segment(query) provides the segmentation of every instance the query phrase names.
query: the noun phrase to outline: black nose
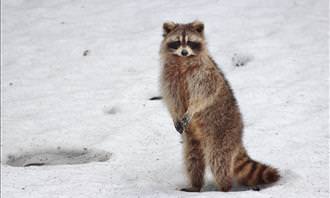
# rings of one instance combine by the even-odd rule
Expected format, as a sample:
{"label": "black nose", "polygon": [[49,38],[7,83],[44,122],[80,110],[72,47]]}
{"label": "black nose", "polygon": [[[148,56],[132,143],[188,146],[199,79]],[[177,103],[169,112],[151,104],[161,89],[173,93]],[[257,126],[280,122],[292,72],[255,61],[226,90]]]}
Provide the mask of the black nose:
{"label": "black nose", "polygon": [[184,49],[181,51],[182,56],[187,56],[188,55],[188,51]]}

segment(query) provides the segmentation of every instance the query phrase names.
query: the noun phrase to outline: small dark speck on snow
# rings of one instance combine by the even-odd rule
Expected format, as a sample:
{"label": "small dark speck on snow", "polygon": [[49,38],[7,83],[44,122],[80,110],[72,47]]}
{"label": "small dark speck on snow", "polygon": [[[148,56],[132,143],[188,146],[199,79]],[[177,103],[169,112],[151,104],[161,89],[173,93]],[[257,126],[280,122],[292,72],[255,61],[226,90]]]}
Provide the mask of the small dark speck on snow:
{"label": "small dark speck on snow", "polygon": [[149,98],[149,100],[161,100],[163,98],[160,96],[157,96]]}
{"label": "small dark speck on snow", "polygon": [[83,56],[86,56],[90,54],[90,50],[86,50],[83,52]]}

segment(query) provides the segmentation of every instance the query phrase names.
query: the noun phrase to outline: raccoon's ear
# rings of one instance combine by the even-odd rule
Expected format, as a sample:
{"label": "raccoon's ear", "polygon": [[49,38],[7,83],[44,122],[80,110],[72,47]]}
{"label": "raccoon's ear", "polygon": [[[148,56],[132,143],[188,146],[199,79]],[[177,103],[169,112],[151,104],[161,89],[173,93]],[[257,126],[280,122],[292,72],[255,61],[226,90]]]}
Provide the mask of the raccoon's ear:
{"label": "raccoon's ear", "polygon": [[169,33],[176,27],[176,23],[169,21],[168,21],[164,23],[163,26],[163,35],[164,37]]}
{"label": "raccoon's ear", "polygon": [[204,24],[200,21],[196,20],[191,23],[193,24],[191,24],[193,29],[200,33],[203,33],[204,29]]}

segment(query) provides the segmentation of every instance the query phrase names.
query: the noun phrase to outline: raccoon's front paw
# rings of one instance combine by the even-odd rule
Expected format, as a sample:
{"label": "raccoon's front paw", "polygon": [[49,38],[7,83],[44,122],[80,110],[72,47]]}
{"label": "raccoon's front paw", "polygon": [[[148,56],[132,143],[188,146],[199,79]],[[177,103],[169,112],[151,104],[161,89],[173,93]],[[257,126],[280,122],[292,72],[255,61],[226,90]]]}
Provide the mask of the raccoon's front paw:
{"label": "raccoon's front paw", "polygon": [[185,114],[181,121],[176,120],[174,124],[176,129],[180,134],[182,134],[188,125],[191,119],[190,120],[190,116],[189,116],[186,114]]}
{"label": "raccoon's front paw", "polygon": [[182,123],[180,121],[176,121],[174,125],[175,125],[175,129],[181,134],[182,134],[184,129],[183,128]]}
{"label": "raccoon's front paw", "polygon": [[185,129],[188,125],[191,119],[189,115],[187,114],[186,113],[182,119],[181,124],[182,122],[183,129]]}

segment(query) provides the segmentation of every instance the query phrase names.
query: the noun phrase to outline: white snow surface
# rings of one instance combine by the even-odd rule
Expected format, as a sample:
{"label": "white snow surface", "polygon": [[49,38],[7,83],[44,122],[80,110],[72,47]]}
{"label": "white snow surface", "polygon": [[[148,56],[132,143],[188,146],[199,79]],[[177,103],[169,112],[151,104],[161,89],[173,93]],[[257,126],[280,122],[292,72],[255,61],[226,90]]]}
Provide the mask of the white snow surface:
{"label": "white snow surface", "polygon": [[[254,197],[279,197],[320,198],[329,196],[329,137],[328,36],[329,24],[327,0],[272,0],[162,1],[56,0],[6,0],[2,2],[1,22],[2,26],[1,103],[2,158],[1,191],[3,198],[108,197]],[[204,22],[209,51],[230,82],[241,109],[245,121],[244,141],[250,155],[255,159],[272,165],[280,170],[282,179],[273,186],[257,191],[237,187],[226,193],[218,191],[212,177],[209,173],[202,193],[188,193],[177,190],[188,185],[183,165],[181,140],[162,101],[149,101],[150,97],[159,95],[159,76],[160,72],[159,51],[163,21],[189,22],[197,18]],[[16,159],[16,163],[41,157],[47,162],[38,166],[16,167],[6,164]],[[240,67],[234,67],[232,61],[240,58],[250,61]],[[70,157],[76,162],[80,159],[82,164],[70,164]],[[86,153],[81,156],[73,156],[80,153]],[[61,151],[65,159],[60,159]],[[85,154],[90,158],[84,159]]]}

